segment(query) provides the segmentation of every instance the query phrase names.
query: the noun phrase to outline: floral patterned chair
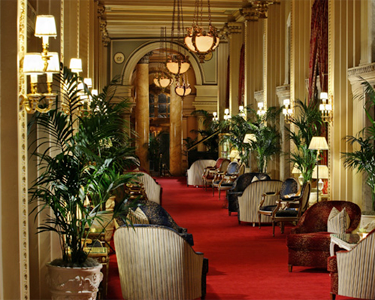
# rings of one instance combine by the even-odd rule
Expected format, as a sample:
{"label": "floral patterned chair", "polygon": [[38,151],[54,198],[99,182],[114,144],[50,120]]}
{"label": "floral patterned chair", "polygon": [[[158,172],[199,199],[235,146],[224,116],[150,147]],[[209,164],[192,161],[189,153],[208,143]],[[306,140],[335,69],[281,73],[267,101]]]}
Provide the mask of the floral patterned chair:
{"label": "floral patterned chair", "polygon": [[345,233],[349,233],[358,227],[361,216],[361,210],[357,204],[347,201],[322,201],[324,202],[319,202],[308,208],[299,220],[296,227],[292,229],[290,233],[287,237],[288,257],[288,268],[291,273],[293,266],[300,266],[322,268],[327,268],[327,259],[330,255],[330,232],[327,232],[327,224],[329,215],[333,207],[340,211],[345,208],[350,218],[350,224]]}
{"label": "floral patterned chair", "polygon": [[241,175],[237,178],[232,186],[227,192],[228,211],[229,215],[230,216],[232,212],[238,212],[238,197],[242,195],[245,189],[254,179],[254,177],[256,181],[261,180],[269,180],[270,178],[267,174],[263,173],[252,172],[250,173],[246,173]]}
{"label": "floral patterned chair", "polygon": [[375,230],[373,230],[350,251],[340,251],[334,256],[329,256],[327,263],[327,268],[330,272],[331,282],[331,299],[334,300],[337,295],[356,298],[367,299],[375,299],[375,266],[374,262],[375,252]]}

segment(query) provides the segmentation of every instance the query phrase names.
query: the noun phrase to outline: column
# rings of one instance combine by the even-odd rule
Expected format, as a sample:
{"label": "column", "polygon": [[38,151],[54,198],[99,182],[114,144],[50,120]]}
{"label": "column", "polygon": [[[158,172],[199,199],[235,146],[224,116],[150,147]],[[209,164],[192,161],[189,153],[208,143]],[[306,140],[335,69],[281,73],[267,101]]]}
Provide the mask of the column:
{"label": "column", "polygon": [[239,113],[238,104],[240,95],[238,95],[239,87],[239,73],[240,55],[241,49],[243,42],[243,35],[242,33],[243,23],[231,22],[228,25],[230,39],[229,46],[229,50],[230,54],[229,55],[230,59],[229,74],[229,109],[231,115],[235,115]]}
{"label": "column", "polygon": [[137,134],[136,143],[136,153],[139,159],[140,159],[141,167],[148,171],[149,171],[149,164],[147,156],[148,152],[149,132],[149,56],[145,55],[138,63],[136,67],[136,95],[135,104],[136,102],[135,111],[136,118],[135,123],[135,129]]}
{"label": "column", "polygon": [[[198,131],[206,130],[205,129],[205,124],[204,126],[205,117],[203,115],[199,115],[198,117],[197,115],[198,127]],[[197,149],[199,151],[205,151],[205,145],[203,143],[199,143],[201,144],[198,144]],[[198,135],[198,141],[200,141],[203,137],[199,132]]]}
{"label": "column", "polygon": [[178,176],[182,175],[182,168],[181,164],[182,158],[182,103],[181,98],[176,95],[175,90],[175,83],[173,83],[170,88],[170,145],[169,149],[170,163],[170,173],[174,176]]}

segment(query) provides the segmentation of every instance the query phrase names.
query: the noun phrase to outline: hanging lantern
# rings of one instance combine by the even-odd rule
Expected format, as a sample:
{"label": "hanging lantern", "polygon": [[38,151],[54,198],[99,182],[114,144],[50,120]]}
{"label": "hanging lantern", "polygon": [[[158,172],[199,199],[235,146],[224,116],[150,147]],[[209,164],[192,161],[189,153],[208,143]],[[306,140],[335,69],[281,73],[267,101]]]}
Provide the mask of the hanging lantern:
{"label": "hanging lantern", "polygon": [[153,80],[155,85],[160,88],[164,89],[169,86],[173,83],[173,79],[160,72],[156,75],[155,76],[154,80]]}
{"label": "hanging lantern", "polygon": [[184,78],[181,83],[179,81],[176,85],[175,90],[176,94],[182,98],[183,98],[191,93],[192,90],[190,85],[187,80],[186,82],[185,82]]}
{"label": "hanging lantern", "polygon": [[210,0],[208,0],[208,17],[209,21],[208,30],[204,30],[202,23],[200,25],[198,20],[202,20],[202,13],[203,7],[202,0],[196,0],[196,4],[194,18],[192,26],[189,28],[187,28],[187,34],[184,41],[189,50],[196,53],[199,57],[202,64],[206,55],[214,50],[219,44],[220,39],[219,39],[216,28],[211,24]]}

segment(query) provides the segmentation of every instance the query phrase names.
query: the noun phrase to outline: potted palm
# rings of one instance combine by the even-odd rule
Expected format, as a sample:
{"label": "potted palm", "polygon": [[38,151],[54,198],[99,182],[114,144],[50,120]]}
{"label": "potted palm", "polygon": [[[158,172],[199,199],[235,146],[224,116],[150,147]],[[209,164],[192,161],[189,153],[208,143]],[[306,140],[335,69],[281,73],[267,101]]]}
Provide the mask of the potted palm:
{"label": "potted palm", "polygon": [[[375,141],[375,121],[372,115],[375,105],[375,91],[372,85],[365,80],[362,84],[365,86],[365,93],[367,96],[367,100],[364,108],[370,125],[364,128],[355,136],[346,136],[345,139],[350,144],[359,147],[355,151],[342,153],[342,157],[344,161],[344,166],[351,169],[355,169],[360,172],[366,175],[366,184],[370,187],[372,196],[372,202],[369,211],[363,211],[362,214],[361,227],[375,218]],[[364,217],[369,214],[372,217]]]}
{"label": "potted palm", "polygon": [[[35,205],[31,212],[39,215],[45,211],[49,213],[38,228],[38,233],[49,231],[54,232],[58,235],[61,247],[61,258],[48,263],[49,275],[48,280],[53,300],[63,296],[65,292],[69,293],[69,299],[95,299],[102,276],[100,270],[102,266],[96,261],[90,258],[85,246],[90,229],[94,222],[101,219],[100,213],[107,200],[107,196],[134,178],[133,174],[120,174],[116,161],[120,161],[116,151],[105,155],[99,150],[102,146],[100,139],[104,136],[90,130],[81,124],[85,124],[84,118],[90,118],[89,109],[82,104],[79,93],[85,92],[78,89],[80,78],[65,67],[58,76],[61,98],[56,98],[56,108],[44,114],[35,114],[31,127],[40,132],[40,137],[33,142],[35,149],[32,154],[38,159],[39,176],[33,183],[29,190],[31,203]],[[128,209],[127,202],[123,199],[117,199],[114,209],[114,216],[120,213],[125,213]],[[104,127],[113,125],[103,123],[99,132],[112,131]],[[89,195],[96,195],[96,201],[88,201]],[[110,184],[104,184],[111,177]]]}
{"label": "potted palm", "polygon": [[308,149],[311,141],[314,136],[320,136],[323,122],[319,108],[315,101],[311,101],[308,105],[300,100],[296,100],[296,110],[295,117],[290,121],[294,126],[293,131],[288,127],[285,128],[289,134],[289,137],[295,145],[295,151],[290,154],[290,160],[301,172],[304,183],[311,181],[313,172],[317,158],[317,151]]}

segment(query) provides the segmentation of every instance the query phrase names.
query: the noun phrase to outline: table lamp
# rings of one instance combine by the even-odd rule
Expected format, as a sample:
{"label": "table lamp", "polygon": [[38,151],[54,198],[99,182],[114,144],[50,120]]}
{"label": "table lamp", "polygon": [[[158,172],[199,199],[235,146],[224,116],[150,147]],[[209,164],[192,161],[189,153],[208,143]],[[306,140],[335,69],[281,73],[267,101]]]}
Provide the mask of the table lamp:
{"label": "table lamp", "polygon": [[[325,137],[318,136],[314,136],[316,137],[313,137],[310,143],[309,148],[311,150],[317,150],[316,166],[318,166],[319,158],[320,151],[324,150],[328,150],[329,148]],[[317,186],[317,202],[319,202],[319,194],[318,183]],[[317,170],[316,179],[319,180],[319,168],[317,168]]]}
{"label": "table lamp", "polygon": [[[312,174],[312,178],[317,179],[318,178],[317,189],[319,190],[319,193],[323,193],[322,192],[324,185],[324,183],[322,179],[327,179],[329,178],[328,173],[328,167],[325,165],[317,165],[319,166],[315,166],[315,167]],[[319,175],[319,179],[318,177],[318,173]]]}

